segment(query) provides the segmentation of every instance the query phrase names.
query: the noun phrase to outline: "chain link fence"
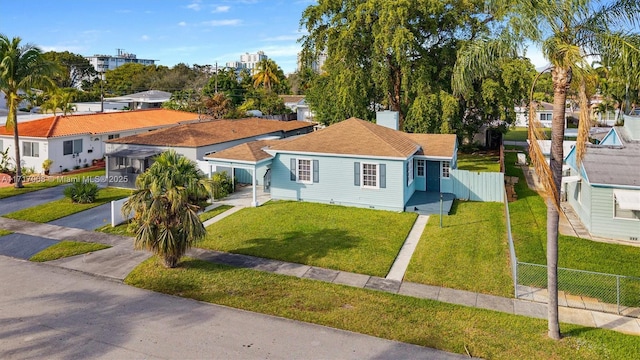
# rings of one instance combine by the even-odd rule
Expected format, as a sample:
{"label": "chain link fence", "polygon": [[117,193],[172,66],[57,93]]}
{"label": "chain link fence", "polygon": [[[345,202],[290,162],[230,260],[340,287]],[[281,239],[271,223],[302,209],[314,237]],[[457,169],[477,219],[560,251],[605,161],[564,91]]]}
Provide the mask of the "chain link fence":
{"label": "chain link fence", "polygon": [[[640,278],[618,275],[563,268],[558,268],[558,275],[559,305],[563,306],[608,312],[633,317],[640,318]],[[511,231],[508,203],[505,195],[505,207],[511,268],[514,284],[515,298],[547,303],[547,265],[518,262],[515,251]]]}

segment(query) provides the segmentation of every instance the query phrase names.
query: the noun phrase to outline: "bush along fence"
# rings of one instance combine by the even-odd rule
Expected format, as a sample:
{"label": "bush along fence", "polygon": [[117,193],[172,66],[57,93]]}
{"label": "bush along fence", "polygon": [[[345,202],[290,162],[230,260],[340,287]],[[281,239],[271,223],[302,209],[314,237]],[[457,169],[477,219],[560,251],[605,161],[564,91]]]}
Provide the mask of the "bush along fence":
{"label": "bush along fence", "polygon": [[[563,306],[621,314],[627,316],[640,318],[640,278],[564,268],[558,268],[559,305]],[[511,230],[508,202],[505,197],[504,201],[508,242],[509,246],[511,270],[513,279],[515,298],[520,299],[547,303],[547,265],[519,262],[516,255]]]}

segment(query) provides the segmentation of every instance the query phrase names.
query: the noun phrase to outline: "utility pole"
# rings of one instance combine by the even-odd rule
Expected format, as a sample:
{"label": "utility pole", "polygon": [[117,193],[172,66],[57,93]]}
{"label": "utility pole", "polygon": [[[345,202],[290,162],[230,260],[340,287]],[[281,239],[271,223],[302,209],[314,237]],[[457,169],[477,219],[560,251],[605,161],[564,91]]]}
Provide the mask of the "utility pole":
{"label": "utility pole", "polygon": [[219,93],[218,92],[218,63],[216,60],[215,67],[215,94]]}
{"label": "utility pole", "polygon": [[101,108],[100,112],[103,113],[104,111],[104,96],[103,81],[104,73],[100,73],[100,81],[101,99]]}

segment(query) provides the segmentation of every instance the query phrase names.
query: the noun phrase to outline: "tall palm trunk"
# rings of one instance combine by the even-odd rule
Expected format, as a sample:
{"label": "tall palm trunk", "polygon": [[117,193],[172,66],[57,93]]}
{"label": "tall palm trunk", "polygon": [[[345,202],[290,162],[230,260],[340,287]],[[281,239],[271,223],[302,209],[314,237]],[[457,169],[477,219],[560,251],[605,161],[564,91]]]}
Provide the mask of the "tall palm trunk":
{"label": "tall palm trunk", "polygon": [[18,125],[17,116],[17,112],[18,104],[11,104],[9,105],[14,108],[12,112],[11,108],[9,112],[12,119],[13,125],[14,144],[15,158],[15,171],[14,188],[23,188],[22,178],[21,157],[19,139]]}
{"label": "tall palm trunk", "polygon": [[563,147],[566,103],[566,93],[571,81],[571,68],[556,67],[552,72],[554,91],[550,168],[554,190],[549,192],[547,199],[547,270],[548,282],[547,286],[548,292],[548,336],[553,339],[560,339],[558,308],[558,283],[557,279],[558,257],[558,241],[559,211],[563,158]]}

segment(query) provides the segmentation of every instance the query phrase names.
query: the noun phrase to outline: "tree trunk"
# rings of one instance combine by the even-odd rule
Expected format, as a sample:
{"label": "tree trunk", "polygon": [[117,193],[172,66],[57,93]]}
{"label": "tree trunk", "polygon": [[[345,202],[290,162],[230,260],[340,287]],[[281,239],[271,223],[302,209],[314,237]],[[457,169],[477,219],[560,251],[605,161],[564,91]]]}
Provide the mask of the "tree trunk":
{"label": "tree trunk", "polygon": [[552,177],[552,183],[556,190],[548,193],[547,204],[547,270],[548,282],[547,286],[548,294],[548,337],[557,340],[561,338],[558,313],[558,283],[557,279],[558,257],[558,243],[559,211],[563,158],[563,148],[566,102],[566,93],[571,81],[571,69],[556,67],[552,72],[554,91],[550,166]]}
{"label": "tree trunk", "polygon": [[23,188],[24,186],[22,182],[22,175],[20,150],[18,126],[17,115],[17,105],[9,105],[11,106],[15,106],[14,110],[12,115],[14,124],[13,125],[14,140],[15,162],[15,173],[14,188]]}
{"label": "tree trunk", "polygon": [[178,257],[173,255],[165,254],[163,257],[164,266],[167,268],[175,268],[177,265],[179,259]]}

